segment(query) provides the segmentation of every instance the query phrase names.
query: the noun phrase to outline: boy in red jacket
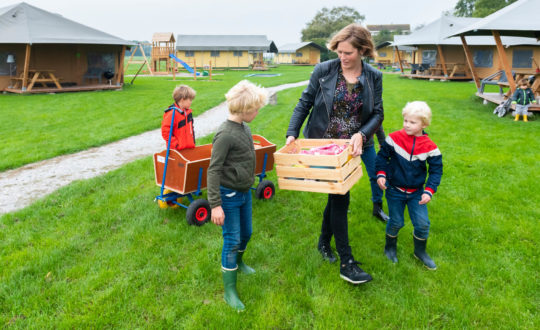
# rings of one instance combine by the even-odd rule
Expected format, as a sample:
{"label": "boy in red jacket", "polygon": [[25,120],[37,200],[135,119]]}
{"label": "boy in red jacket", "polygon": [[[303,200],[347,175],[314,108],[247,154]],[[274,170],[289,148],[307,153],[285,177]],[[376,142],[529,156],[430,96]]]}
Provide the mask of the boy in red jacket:
{"label": "boy in red jacket", "polygon": [[161,126],[162,136],[167,146],[171,127],[171,122],[173,111],[176,111],[174,117],[173,129],[171,137],[171,149],[181,150],[183,149],[195,147],[195,136],[193,126],[193,117],[191,108],[191,104],[197,93],[190,87],[186,85],[179,85],[174,90],[172,95],[175,102],[165,110]]}

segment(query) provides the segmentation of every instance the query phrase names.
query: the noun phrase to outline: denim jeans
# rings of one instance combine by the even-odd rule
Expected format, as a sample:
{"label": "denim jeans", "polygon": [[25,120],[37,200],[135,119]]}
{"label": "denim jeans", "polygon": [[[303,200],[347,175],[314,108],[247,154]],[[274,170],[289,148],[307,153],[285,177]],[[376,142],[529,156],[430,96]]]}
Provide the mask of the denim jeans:
{"label": "denim jeans", "polygon": [[422,188],[413,193],[409,194],[400,191],[392,186],[388,186],[386,192],[386,196],[389,212],[389,220],[386,227],[386,233],[391,236],[397,236],[399,231],[404,225],[404,216],[405,206],[407,206],[414,229],[414,235],[418,238],[423,239],[427,239],[429,234],[430,223],[426,204],[420,205],[419,202],[423,193]]}
{"label": "denim jeans", "polygon": [[222,267],[227,270],[233,270],[237,268],[237,257],[238,251],[244,251],[250,239],[252,232],[252,200],[251,191],[241,192],[221,186],[220,190],[222,202],[222,206],[225,216],[224,223],[222,227],[222,233],[224,241],[222,252]]}
{"label": "denim jeans", "polygon": [[352,257],[352,253],[348,238],[348,218],[347,216],[350,199],[350,195],[348,191],[345,195],[333,194],[329,194],[327,204],[324,211],[321,229],[321,234],[319,240],[320,243],[329,245],[332,236],[334,236],[337,250],[341,260],[344,262]]}
{"label": "denim jeans", "polygon": [[382,203],[383,191],[379,187],[377,183],[376,173],[375,170],[375,166],[376,154],[374,146],[372,146],[364,149],[361,156],[362,162],[364,163],[370,181],[372,196],[372,203]]}

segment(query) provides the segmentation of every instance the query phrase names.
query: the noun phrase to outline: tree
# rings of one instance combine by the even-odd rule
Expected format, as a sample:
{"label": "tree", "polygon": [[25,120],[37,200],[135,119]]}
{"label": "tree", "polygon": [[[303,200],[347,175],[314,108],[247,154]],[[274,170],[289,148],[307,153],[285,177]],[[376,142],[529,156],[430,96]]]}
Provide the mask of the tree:
{"label": "tree", "polygon": [[485,17],[499,10],[516,1],[517,0],[459,0],[454,9],[454,15],[462,17]]}
{"label": "tree", "polygon": [[[354,9],[346,6],[342,6],[340,7],[333,7],[331,10],[325,7],[317,13],[313,19],[306,24],[306,28],[302,29],[302,41],[311,41],[316,43],[325,48],[327,43],[332,35],[346,26],[352,23],[360,23],[366,18]],[[336,57],[335,54],[327,50],[321,52],[321,61]]]}

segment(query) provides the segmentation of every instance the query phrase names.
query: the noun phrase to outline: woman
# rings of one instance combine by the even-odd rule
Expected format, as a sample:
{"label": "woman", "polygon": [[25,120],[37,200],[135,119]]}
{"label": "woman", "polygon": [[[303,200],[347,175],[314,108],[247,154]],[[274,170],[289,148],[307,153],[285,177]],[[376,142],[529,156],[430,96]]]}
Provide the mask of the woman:
{"label": "woman", "polygon": [[[334,36],[328,45],[329,49],[337,53],[338,59],[327,61],[319,64],[315,67],[309,82],[293,112],[287,132],[287,144],[293,143],[299,135],[300,128],[309,114],[309,118],[304,130],[304,137],[309,138],[329,138],[350,139],[354,156],[361,155],[370,177],[375,177],[374,168],[376,155],[373,140],[373,135],[381,125],[383,120],[382,89],[382,74],[362,60],[362,56],[374,56],[374,47],[370,32],[360,25],[354,23],[345,27]],[[346,195],[329,194],[324,214],[318,248],[324,259],[333,262],[337,261],[330,247],[331,237],[335,237],[336,246],[340,259],[340,278],[355,284],[371,281],[372,277],[361,269],[352,254],[348,239],[348,230],[347,215],[350,198],[349,191]]]}

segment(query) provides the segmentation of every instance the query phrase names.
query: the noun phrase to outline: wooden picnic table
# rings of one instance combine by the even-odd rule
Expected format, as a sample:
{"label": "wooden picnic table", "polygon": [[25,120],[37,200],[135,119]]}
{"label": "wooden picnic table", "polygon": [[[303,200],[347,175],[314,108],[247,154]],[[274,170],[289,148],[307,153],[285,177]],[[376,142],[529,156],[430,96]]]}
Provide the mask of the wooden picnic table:
{"label": "wooden picnic table", "polygon": [[[60,86],[59,80],[54,73],[55,70],[43,69],[31,69],[27,71],[29,72],[28,81],[30,81],[27,87],[27,91],[31,91],[36,83],[40,83],[43,87],[47,87],[46,83],[54,83],[58,89],[62,89],[61,84]],[[24,79],[22,75],[10,79],[14,80],[14,85],[16,89],[20,83],[22,88],[22,82]]]}

